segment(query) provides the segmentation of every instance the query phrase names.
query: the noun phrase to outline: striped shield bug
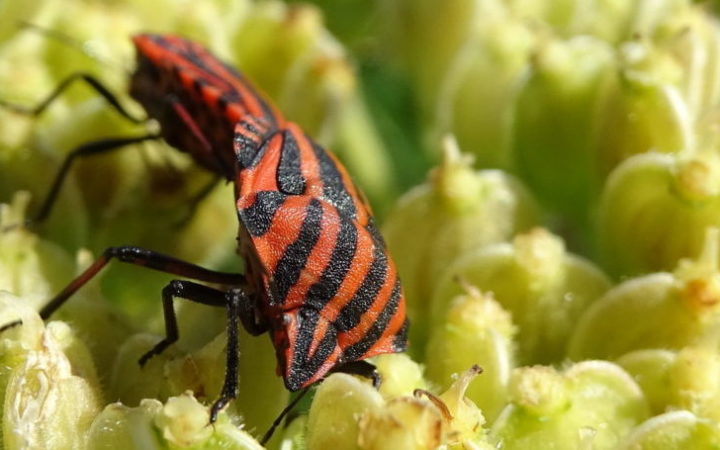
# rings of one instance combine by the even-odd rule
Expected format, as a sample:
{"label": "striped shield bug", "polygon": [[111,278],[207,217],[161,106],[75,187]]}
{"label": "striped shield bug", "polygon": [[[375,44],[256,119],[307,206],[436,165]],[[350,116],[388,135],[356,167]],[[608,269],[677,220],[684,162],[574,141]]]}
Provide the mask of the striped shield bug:
{"label": "striped shield bug", "polygon": [[[161,291],[167,336],[140,358],[141,365],[176,341],[179,334],[173,306],[175,297],[225,309],[227,314],[227,360],[225,378],[220,397],[211,407],[210,421],[214,422],[219,411],[237,395],[238,361],[238,329],[241,324],[252,335],[269,333],[275,348],[279,372],[290,392],[305,389],[332,372],[340,371],[372,377],[376,384],[379,380],[373,366],[364,360],[374,355],[403,351],[407,345],[407,324],[403,294],[398,275],[373,218],[370,207],[339,160],[305,134],[297,125],[284,119],[277,109],[238,72],[198,44],[176,36],[141,34],[132,38],[137,51],[137,67],[130,80],[130,94],[160,126],[161,133],[91,142],[74,150],[62,166],[35,220],[45,218],[75,157],[117,149],[145,140],[161,138],[180,150],[189,153],[199,165],[234,183],[236,208],[239,221],[238,250],[246,262],[246,274],[216,272],[157,252],[133,246],[111,247],[39,311],[45,320],[113,259],[218,286],[213,287],[187,280],[173,280]],[[135,122],[141,122],[128,113],[113,94],[97,80],[85,74],[77,74],[65,80],[37,108],[27,109],[3,104],[23,113],[40,114],[73,80],[83,79],[122,115]],[[0,332],[21,323],[17,321],[0,327]]]}

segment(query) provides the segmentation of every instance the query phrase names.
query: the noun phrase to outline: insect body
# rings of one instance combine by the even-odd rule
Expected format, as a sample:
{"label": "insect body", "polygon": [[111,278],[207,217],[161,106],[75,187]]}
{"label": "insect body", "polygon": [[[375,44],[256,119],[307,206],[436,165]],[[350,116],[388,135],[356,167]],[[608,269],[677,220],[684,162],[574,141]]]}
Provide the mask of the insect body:
{"label": "insect body", "polygon": [[172,146],[188,153],[201,165],[230,181],[235,177],[235,156],[232,150],[235,125],[246,115],[262,120],[270,126],[282,126],[284,119],[277,109],[271,104],[236,70],[218,59],[203,47],[196,43],[176,36],[144,34],[132,37],[137,53],[137,66],[130,80],[130,95],[143,105],[149,116],[160,122],[162,137]]}
{"label": "insect body", "polygon": [[[218,60],[200,45],[178,37],[143,34],[133,38],[138,54],[138,66],[131,79],[131,93],[160,124],[163,139],[192,156],[199,164],[235,183],[235,199],[239,219],[238,250],[248,263],[246,275],[212,271],[150,250],[130,246],[110,248],[39,312],[44,320],[113,258],[176,275],[224,286],[220,289],[185,280],[173,280],[163,290],[162,298],[166,324],[166,337],[140,359],[141,365],[179,339],[172,298],[181,298],[226,309],[228,320],[227,368],[222,393],[211,409],[211,422],[223,406],[237,395],[237,330],[240,321],[251,334],[270,333],[277,354],[278,372],[292,392],[308,386],[335,370],[371,375],[375,368],[362,360],[378,354],[405,350],[407,325],[403,294],[394,265],[387,252],[364,196],[355,186],[340,161],[308,137],[296,124],[289,122],[235,70]],[[127,115],[109,91],[93,79],[90,83],[120,112]],[[46,104],[64,88],[62,84],[50,97]],[[20,323],[16,322],[0,327],[0,331]]]}
{"label": "insect body", "polygon": [[260,293],[260,307],[263,316],[269,318],[280,369],[289,390],[297,390],[320,379],[333,367],[341,363],[356,361],[381,353],[403,351],[406,345],[405,307],[396,270],[365,202],[340,163],[330,154],[304,134],[297,125],[290,123],[283,129],[264,129],[251,119],[238,124],[235,147],[239,164],[236,193],[239,218],[241,251],[249,262],[248,277],[255,291]]}

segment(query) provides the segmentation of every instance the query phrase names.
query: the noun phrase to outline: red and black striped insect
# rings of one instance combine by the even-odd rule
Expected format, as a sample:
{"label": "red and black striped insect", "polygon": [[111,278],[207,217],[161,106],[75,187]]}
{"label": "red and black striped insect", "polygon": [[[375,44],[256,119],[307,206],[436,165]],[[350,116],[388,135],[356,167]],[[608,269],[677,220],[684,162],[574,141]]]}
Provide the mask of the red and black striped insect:
{"label": "red and black striped insect", "polygon": [[[233,182],[239,222],[239,253],[247,260],[245,275],[212,271],[150,250],[128,246],[107,248],[100,258],[46,305],[39,314],[45,320],[113,258],[194,280],[221,285],[220,289],[185,280],[173,280],[161,291],[167,336],[139,360],[141,365],[179,339],[172,299],[179,298],[227,309],[227,367],[222,393],[211,409],[211,423],[220,411],[237,393],[238,359],[238,327],[240,323],[253,335],[269,332],[276,351],[279,372],[291,392],[308,387],[333,371],[343,371],[378,378],[373,366],[363,360],[377,354],[403,351],[406,347],[407,324],[403,294],[397,272],[374,221],[369,205],[340,162],[303,132],[296,124],[287,121],[239,72],[225,64],[201,46],[180,37],[143,34],[133,38],[138,54],[138,66],[131,78],[130,93],[160,125],[162,139],[192,156],[200,165]],[[87,144],[72,152],[69,161],[76,156],[110,150],[160,136],[149,134],[140,137],[110,139]],[[94,79],[82,74],[66,79],[33,113],[41,111],[74,79],[85,79],[122,114],[132,119],[110,92]],[[69,164],[66,160],[41,210],[41,216],[49,211]],[[16,322],[0,327],[0,331],[21,323]]]}

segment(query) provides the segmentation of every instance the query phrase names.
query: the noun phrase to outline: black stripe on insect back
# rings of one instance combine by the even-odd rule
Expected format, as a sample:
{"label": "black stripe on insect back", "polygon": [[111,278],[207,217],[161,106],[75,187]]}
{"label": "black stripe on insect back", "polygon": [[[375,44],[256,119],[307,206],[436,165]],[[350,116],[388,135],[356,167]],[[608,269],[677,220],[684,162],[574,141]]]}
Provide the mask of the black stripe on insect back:
{"label": "black stripe on insect back", "polygon": [[301,163],[300,150],[297,142],[294,136],[289,130],[285,130],[283,134],[283,142],[277,172],[277,184],[280,190],[289,195],[301,195],[305,190],[305,185],[306,181],[301,171]]}
{"label": "black stripe on insect back", "polygon": [[371,327],[360,341],[345,349],[342,359],[346,361],[353,361],[358,359],[364,355],[380,338],[395,314],[401,297],[401,289],[399,279],[396,279],[390,299],[376,319]]}
{"label": "black stripe on insect back", "polygon": [[282,304],[292,286],[296,284],[311,252],[316,245],[320,235],[323,212],[321,204],[319,200],[313,198],[305,210],[305,217],[302,224],[299,235],[295,241],[288,245],[278,263],[273,274],[274,286],[273,299],[273,303],[278,304]]}
{"label": "black stripe on insect back", "polygon": [[[253,124],[246,120],[242,120],[235,129],[234,146],[237,160],[242,169],[250,169],[258,164],[266,152],[271,139],[272,132],[268,129],[260,129]],[[242,131],[237,130],[242,127]]]}
{"label": "black stripe on insect back", "polygon": [[356,219],[356,211],[355,204],[352,197],[345,187],[342,177],[335,163],[323,148],[313,141],[312,146],[320,168],[320,174],[323,184],[323,195],[326,200],[338,208],[342,215]]}
{"label": "black stripe on insect back", "polygon": [[343,308],[334,322],[339,332],[343,332],[347,331],[355,327],[360,321],[364,313],[371,307],[384,284],[387,276],[388,266],[387,256],[383,247],[378,242],[374,242],[373,259],[371,266],[363,281],[354,296]]}
{"label": "black stripe on insect back", "polygon": [[407,336],[408,326],[408,320],[406,319],[400,329],[395,335],[393,339],[393,350],[397,352],[401,352],[407,349],[408,340]]}
{"label": "black stripe on insect back", "polygon": [[325,305],[333,299],[349,271],[356,252],[358,235],[356,226],[351,220],[347,220],[341,217],[340,227],[336,241],[328,264],[321,275],[320,280],[311,286],[307,294],[306,304],[319,310],[323,309]]}
{"label": "black stripe on insect back", "polygon": [[[231,83],[228,83],[223,76],[215,72],[207,63],[205,54],[198,54],[196,48],[191,46],[182,52],[182,56],[193,64],[198,69],[213,77],[215,85],[222,85],[222,90],[228,102],[238,104],[242,106],[245,111],[250,110],[244,99]],[[210,54],[210,56],[250,92],[250,94],[259,103],[263,113],[263,118],[273,124],[276,124],[275,115],[269,105],[264,99],[252,86],[246,78],[238,70],[219,59],[214,55]],[[202,52],[206,50],[201,48]]]}
{"label": "black stripe on insect back", "polygon": [[258,191],[256,195],[254,203],[250,206],[239,211],[240,220],[251,236],[258,237],[264,235],[268,230],[272,224],[274,215],[284,202],[287,196],[277,191]]}
{"label": "black stripe on insect back", "polygon": [[310,349],[318,322],[320,316],[319,312],[311,308],[303,306],[298,315],[300,321],[299,330],[296,336],[295,348],[292,357],[292,361],[289,362],[291,369],[287,381],[288,387],[293,390],[297,389],[317,372],[322,365],[332,353],[336,345],[337,332],[332,325],[328,326],[325,334],[318,344],[314,353],[310,357]]}

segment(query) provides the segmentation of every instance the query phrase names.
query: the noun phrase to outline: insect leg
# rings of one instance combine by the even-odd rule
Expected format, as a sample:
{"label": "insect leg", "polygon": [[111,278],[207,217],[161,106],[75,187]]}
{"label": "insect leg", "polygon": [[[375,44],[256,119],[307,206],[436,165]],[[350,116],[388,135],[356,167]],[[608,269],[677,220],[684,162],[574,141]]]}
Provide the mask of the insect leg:
{"label": "insect leg", "polygon": [[239,312],[239,317],[244,328],[251,336],[258,336],[268,331],[269,329],[269,324],[259,312],[257,302],[251,300],[243,290],[238,288],[233,288],[227,294],[242,297],[238,304]]}
{"label": "insect leg", "polygon": [[173,302],[173,298],[180,298],[211,306],[222,307],[226,305],[226,298],[224,292],[207,286],[184,280],[173,280],[162,289],[162,297],[166,336],[149,351],[139,359],[139,363],[142,367],[152,357],[161,353],[170,345],[177,341],[179,337],[176,315],[174,311]]}
{"label": "insect leg", "polygon": [[28,220],[28,224],[41,222],[48,217],[64,181],[68,174],[72,164],[77,157],[83,157],[107,152],[116,150],[130,145],[161,138],[156,134],[146,134],[141,136],[109,138],[85,143],[73,150],[67,155],[54,179],[54,180],[37,214],[32,219]]}
{"label": "insect leg", "polygon": [[224,383],[219,398],[214,403],[211,408],[210,415],[210,423],[214,423],[220,411],[232,400],[237,397],[239,364],[238,351],[238,332],[241,309],[241,304],[249,302],[249,298],[242,289],[232,289],[225,294],[225,303],[227,306],[227,336],[226,361],[226,371]]}
{"label": "insect leg", "polygon": [[0,100],[0,106],[13,111],[17,113],[35,116],[42,114],[51,103],[76,80],[82,80],[108,102],[110,106],[129,121],[139,124],[144,122],[148,119],[142,118],[136,118],[125,109],[119,102],[116,96],[98,80],[88,73],[78,72],[67,77],[43,100],[34,107],[27,107]]}
{"label": "insect leg", "polygon": [[[114,258],[122,262],[148,267],[155,270],[201,281],[229,285],[241,285],[245,283],[245,275],[213,271],[160,253],[134,246],[122,246],[107,248],[96,262],[89,267],[41,309],[40,316],[45,320],[72,295],[95,276],[98,272]],[[0,328],[0,332],[10,326],[6,325]]]}

